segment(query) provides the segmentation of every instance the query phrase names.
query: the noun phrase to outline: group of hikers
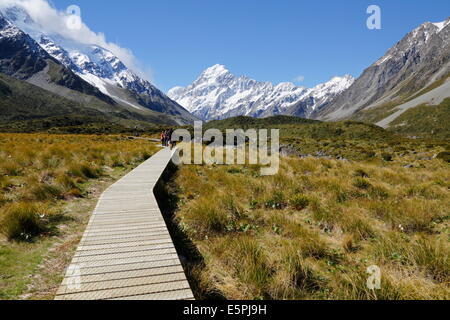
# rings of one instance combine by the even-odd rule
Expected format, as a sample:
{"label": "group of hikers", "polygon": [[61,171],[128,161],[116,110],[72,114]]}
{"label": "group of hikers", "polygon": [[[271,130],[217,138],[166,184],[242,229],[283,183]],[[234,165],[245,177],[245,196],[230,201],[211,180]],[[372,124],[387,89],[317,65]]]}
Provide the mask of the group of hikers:
{"label": "group of hikers", "polygon": [[170,149],[172,149],[176,146],[176,142],[174,141],[172,141],[172,135],[174,131],[173,129],[169,129],[164,131],[161,133],[161,143],[163,147],[170,147]]}

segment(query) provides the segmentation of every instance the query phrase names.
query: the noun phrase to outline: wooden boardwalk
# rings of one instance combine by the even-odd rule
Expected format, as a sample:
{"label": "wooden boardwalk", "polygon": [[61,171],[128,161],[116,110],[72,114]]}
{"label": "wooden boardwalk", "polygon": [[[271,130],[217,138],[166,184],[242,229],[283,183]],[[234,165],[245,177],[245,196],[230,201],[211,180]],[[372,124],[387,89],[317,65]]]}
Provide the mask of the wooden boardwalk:
{"label": "wooden boardwalk", "polygon": [[171,159],[171,151],[167,149],[162,150],[106,190],[101,196],[69,268],[56,296],[56,300],[107,300],[111,299],[126,300],[181,300],[194,298],[168,230],[153,193],[154,188]]}

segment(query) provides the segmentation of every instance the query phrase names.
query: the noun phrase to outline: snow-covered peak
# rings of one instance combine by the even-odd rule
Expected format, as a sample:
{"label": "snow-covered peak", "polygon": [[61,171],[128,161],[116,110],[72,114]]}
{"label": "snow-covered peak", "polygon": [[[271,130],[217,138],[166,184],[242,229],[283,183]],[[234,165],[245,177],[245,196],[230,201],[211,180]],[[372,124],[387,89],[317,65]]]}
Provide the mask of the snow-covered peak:
{"label": "snow-covered peak", "polygon": [[313,88],[313,91],[323,91],[325,90],[329,92],[335,92],[333,93],[341,92],[348,88],[349,87],[354,83],[355,79],[353,76],[347,74],[342,77],[337,77],[339,76],[334,77],[326,83],[320,84]]}
{"label": "snow-covered peak", "polygon": [[146,94],[151,95],[155,93],[159,95],[162,94],[147,81],[139,77],[132,71],[126,67],[124,63],[110,51],[96,45],[88,45],[72,39],[68,39],[58,35],[48,35],[43,32],[41,26],[35,23],[24,8],[17,6],[12,6],[4,9],[4,13],[7,18],[33,38],[43,49],[62,64],[76,73],[85,80],[98,88],[104,93],[110,95],[106,88],[106,84],[115,85],[132,91],[138,94]]}
{"label": "snow-covered peak", "polygon": [[20,29],[19,29],[13,25],[2,15],[0,15],[0,37],[13,37],[18,35],[22,33]]}
{"label": "snow-covered peak", "polygon": [[0,7],[6,19],[0,18],[0,38],[6,35],[10,36],[15,32],[24,36],[25,40],[29,42],[28,47],[40,54],[45,55],[46,59],[52,57],[87,82],[96,87],[103,93],[109,96],[120,104],[139,109],[145,108],[175,116],[180,123],[196,119],[189,113],[146,80],[140,77],[130,69],[112,52],[100,46],[87,43],[83,40],[65,36],[61,33],[48,31],[44,26],[33,21],[25,8],[19,5],[13,6],[0,0]]}
{"label": "snow-covered peak", "polygon": [[113,72],[121,72],[127,70],[127,67],[111,52],[103,48],[96,46],[91,46],[92,50],[91,55],[94,59],[96,63],[107,68],[111,68],[112,73]]}
{"label": "snow-covered peak", "polygon": [[[64,38],[59,35],[48,35],[44,33],[42,27],[34,21],[23,7],[16,5],[4,8],[4,14],[11,22],[29,35],[46,51],[53,57],[78,74],[93,85],[98,86],[98,83],[106,79],[111,81],[124,88],[135,85],[134,81],[144,82],[130,70],[111,52],[105,49],[95,45],[88,45],[78,41]],[[92,81],[93,77],[100,78]],[[141,91],[146,91],[140,87]],[[149,88],[151,92],[154,88]]]}
{"label": "snow-covered peak", "polygon": [[[320,84],[313,88],[310,94],[315,100],[320,102],[320,106],[327,102],[350,87],[355,81],[354,77],[350,75],[346,75],[342,77],[334,77],[326,83]],[[311,108],[314,110],[319,106],[317,103]]]}
{"label": "snow-covered peak", "polygon": [[36,40],[38,38],[43,34],[40,27],[35,23],[31,17],[23,7],[17,5],[15,6],[9,6],[2,9],[4,17],[21,30]]}
{"label": "snow-covered peak", "polygon": [[313,110],[316,106],[315,99],[317,95],[317,103],[320,104],[349,87],[354,80],[351,76],[335,77],[329,82],[312,89],[299,87],[290,82],[285,82],[274,85],[269,82],[260,82],[245,76],[235,77],[224,65],[214,65],[201,73],[200,77],[187,87],[175,87],[168,91],[168,96],[183,106],[195,115],[204,120],[220,119],[233,116],[243,115],[256,117],[284,113],[293,105],[303,100],[308,101],[308,106]]}
{"label": "snow-covered peak", "polygon": [[41,55],[46,54],[28,35],[18,28],[13,24],[3,15],[0,18],[0,38],[14,39],[25,42],[29,50],[33,52]]}
{"label": "snow-covered peak", "polygon": [[438,32],[441,32],[444,28],[450,24],[450,17],[448,18],[444,21],[435,23],[431,23],[438,28]]}
{"label": "snow-covered peak", "polygon": [[294,84],[291,82],[282,82],[275,86],[274,90],[278,92],[280,91],[283,92],[294,91],[299,89],[303,89],[303,87],[298,87]]}
{"label": "snow-covered peak", "polygon": [[215,79],[220,77],[226,74],[228,74],[230,73],[228,69],[223,65],[219,64],[217,64],[207,69],[201,74],[201,78]]}
{"label": "snow-covered peak", "polygon": [[[441,22],[431,23],[433,22],[426,22],[422,24],[411,32],[403,39],[398,43],[402,43],[406,42],[410,46],[420,47],[428,43],[428,42],[434,35],[438,34],[447,27],[450,23],[450,17],[445,20]],[[398,45],[393,48],[395,49]]]}
{"label": "snow-covered peak", "polygon": [[399,42],[394,46],[381,58],[373,65],[380,66],[392,60],[403,60],[405,56],[412,52],[416,52],[425,47],[434,36],[437,35],[449,25],[450,25],[450,16],[448,19],[442,22],[434,23],[426,22],[422,24],[409,33]]}
{"label": "snow-covered peak", "polygon": [[210,86],[214,85],[218,83],[222,83],[226,81],[231,81],[235,77],[222,65],[218,64],[209,68],[202,72],[198,79],[193,83],[193,85],[198,86],[200,85],[205,86]]}
{"label": "snow-covered peak", "polygon": [[175,86],[177,87],[171,88],[168,92],[168,96],[180,96],[185,92],[185,88],[180,86]]}
{"label": "snow-covered peak", "polygon": [[57,60],[61,62],[63,65],[76,72],[80,72],[80,70],[76,64],[74,64],[71,58],[69,53],[63,48],[57,45],[51,39],[44,35],[41,35],[41,36],[38,42],[41,47],[48,53]]}
{"label": "snow-covered peak", "polygon": [[9,27],[10,25],[11,27],[11,23],[1,14],[1,10],[0,12],[0,27],[1,29],[5,29]]}

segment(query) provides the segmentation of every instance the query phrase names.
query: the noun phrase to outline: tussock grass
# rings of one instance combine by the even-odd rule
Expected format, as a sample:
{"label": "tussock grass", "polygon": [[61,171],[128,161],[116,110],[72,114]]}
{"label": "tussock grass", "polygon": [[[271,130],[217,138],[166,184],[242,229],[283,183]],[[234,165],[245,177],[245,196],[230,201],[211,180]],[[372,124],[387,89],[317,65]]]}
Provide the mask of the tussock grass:
{"label": "tussock grass", "polygon": [[[449,255],[450,171],[448,165],[440,159],[426,161],[414,160],[412,155],[409,161],[419,164],[413,168],[404,168],[404,159],[395,158],[388,162],[379,160],[356,162],[309,158],[283,158],[280,171],[276,176],[261,177],[254,166],[181,166],[173,180],[179,190],[179,207],[174,220],[196,246],[204,258],[204,267],[196,266],[192,274],[203,291],[216,292],[229,299],[450,299],[449,274],[450,266]],[[370,290],[367,286],[367,268],[373,265],[379,266],[382,271],[382,290]]]}
{"label": "tussock grass", "polygon": [[20,166],[20,165],[10,160],[7,160],[3,163],[2,168],[2,174],[6,176],[19,176],[22,174],[23,170]]}
{"label": "tussock grass", "polygon": [[156,147],[148,141],[135,139],[131,141],[125,137],[117,136],[59,135],[37,134],[0,134],[0,215],[2,233],[10,240],[29,240],[46,233],[51,225],[48,219],[38,218],[44,214],[41,209],[47,205],[55,207],[57,201],[65,201],[84,196],[84,186],[93,179],[99,179],[107,175],[109,170],[115,167],[128,168],[134,166],[147,159],[156,151]]}
{"label": "tussock grass", "polygon": [[130,139],[120,136],[90,135],[9,134],[0,134],[0,299],[21,299],[25,297],[52,299],[52,294],[61,281],[60,277],[77,244],[96,202],[96,195],[110,183],[132,169],[157,151],[155,144],[142,139]]}
{"label": "tussock grass", "polygon": [[25,240],[27,241],[47,230],[45,208],[34,203],[29,203],[21,202],[17,203],[11,204],[3,208],[3,213],[0,220],[0,232],[10,240]]}

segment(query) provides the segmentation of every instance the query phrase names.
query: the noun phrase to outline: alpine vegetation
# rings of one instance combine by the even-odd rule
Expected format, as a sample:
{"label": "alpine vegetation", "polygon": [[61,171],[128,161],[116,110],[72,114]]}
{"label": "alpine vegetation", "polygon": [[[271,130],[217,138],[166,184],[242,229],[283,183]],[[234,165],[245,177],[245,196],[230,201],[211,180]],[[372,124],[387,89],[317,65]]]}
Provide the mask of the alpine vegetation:
{"label": "alpine vegetation", "polygon": [[[279,171],[280,157],[280,134],[278,129],[272,129],[270,139],[270,151],[268,148],[268,129],[249,129],[245,131],[242,129],[227,129],[225,142],[222,130],[212,128],[207,130],[203,133],[203,126],[202,122],[195,122],[194,127],[194,139],[192,139],[191,134],[187,129],[179,129],[174,132],[172,136],[172,141],[183,141],[179,148],[176,152],[173,160],[175,164],[218,165],[233,165],[238,164],[243,165],[247,163],[253,165],[261,165],[261,175],[266,176],[275,174]],[[210,142],[205,148],[203,144]]]}

